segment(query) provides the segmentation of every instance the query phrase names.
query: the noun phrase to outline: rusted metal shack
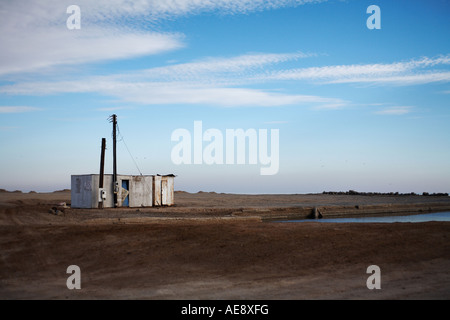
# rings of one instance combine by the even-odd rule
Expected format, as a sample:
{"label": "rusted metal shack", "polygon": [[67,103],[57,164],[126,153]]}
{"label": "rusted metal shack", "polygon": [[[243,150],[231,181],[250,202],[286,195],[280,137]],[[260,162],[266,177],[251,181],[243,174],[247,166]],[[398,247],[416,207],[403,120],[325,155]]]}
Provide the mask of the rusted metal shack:
{"label": "rusted metal shack", "polygon": [[103,188],[99,187],[100,174],[88,174],[84,175],[71,175],[71,208],[96,208],[101,207],[105,208],[116,207],[140,207],[163,206],[172,206],[174,203],[174,175],[141,175],[137,176],[131,175],[117,175],[115,184],[113,175],[109,174],[104,175]]}

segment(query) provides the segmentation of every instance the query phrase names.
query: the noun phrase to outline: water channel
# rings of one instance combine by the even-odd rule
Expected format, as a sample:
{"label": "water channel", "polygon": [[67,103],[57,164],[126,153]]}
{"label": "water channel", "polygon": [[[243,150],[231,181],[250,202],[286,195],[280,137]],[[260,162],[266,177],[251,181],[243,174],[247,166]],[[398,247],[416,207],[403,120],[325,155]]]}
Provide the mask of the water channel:
{"label": "water channel", "polygon": [[418,222],[441,221],[450,221],[450,211],[446,212],[442,212],[421,214],[398,215],[394,216],[371,216],[344,218],[332,218],[314,219],[316,220],[308,219],[286,220],[276,222],[309,222],[313,221],[321,223],[362,223],[383,223],[406,222],[410,222],[414,223]]}

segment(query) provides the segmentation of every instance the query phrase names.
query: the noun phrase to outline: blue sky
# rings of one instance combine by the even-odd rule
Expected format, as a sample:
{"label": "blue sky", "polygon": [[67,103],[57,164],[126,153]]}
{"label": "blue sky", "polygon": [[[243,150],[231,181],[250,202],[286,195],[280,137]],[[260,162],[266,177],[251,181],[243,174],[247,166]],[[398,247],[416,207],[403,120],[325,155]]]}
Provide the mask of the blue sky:
{"label": "blue sky", "polygon": [[[70,187],[70,174],[99,173],[101,137],[107,138],[106,173],[112,173],[112,127],[106,118],[117,113],[121,139],[118,143],[118,172],[125,174],[176,174],[175,190],[240,193],[301,193],[351,190],[385,192],[450,192],[450,40],[450,3],[444,0],[420,1],[372,1],[218,0],[66,1],[48,0],[44,1],[1,1],[0,6],[0,188],[28,191],[51,191]],[[180,127],[193,132],[194,121],[202,121],[203,129],[214,128],[224,133],[228,129],[279,129],[279,171],[273,175],[260,176],[260,165],[174,164],[170,154],[176,142],[171,141],[171,133]],[[69,30],[65,24],[70,15],[65,11],[72,3],[80,7],[81,29]],[[366,22],[370,15],[365,10],[373,3],[381,9],[381,29],[367,29]]]}

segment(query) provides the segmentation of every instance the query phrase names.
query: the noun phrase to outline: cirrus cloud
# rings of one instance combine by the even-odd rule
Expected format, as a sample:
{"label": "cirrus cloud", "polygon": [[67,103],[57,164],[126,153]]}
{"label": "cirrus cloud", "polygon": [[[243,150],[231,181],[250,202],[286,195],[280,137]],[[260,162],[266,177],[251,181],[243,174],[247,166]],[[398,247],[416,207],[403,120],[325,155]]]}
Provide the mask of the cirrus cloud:
{"label": "cirrus cloud", "polygon": [[381,110],[375,112],[375,114],[384,115],[402,115],[407,114],[411,112],[413,108],[410,106],[392,106],[390,107],[384,108]]}
{"label": "cirrus cloud", "polygon": [[27,106],[0,106],[0,113],[22,113],[36,111],[40,110],[39,108]]}
{"label": "cirrus cloud", "polygon": [[273,72],[268,75],[263,75],[262,78],[274,80],[286,80],[309,81],[328,84],[345,83],[361,83],[384,84],[410,85],[437,82],[446,82],[450,81],[450,71],[432,68],[438,66],[447,67],[450,63],[450,54],[437,56],[433,58],[425,57],[404,62],[395,62],[391,63],[340,65],[280,70]]}
{"label": "cirrus cloud", "polygon": [[305,105],[320,109],[335,109],[343,106],[348,102],[337,98],[279,92],[273,89],[268,90],[249,88],[241,86],[250,83],[254,83],[253,75],[276,64],[308,57],[312,55],[299,53],[279,54],[268,53],[250,54],[226,58],[208,58],[198,61],[160,67],[123,74],[123,73],[104,76],[93,76],[75,80],[37,81],[31,81],[1,86],[0,93],[11,95],[50,95],[64,93],[93,93],[116,98],[122,103],[134,103],[152,105],[159,104],[196,104],[225,107],[250,106],[272,107],[287,105]]}
{"label": "cirrus cloud", "polygon": [[81,30],[67,30],[66,21],[70,15],[65,11],[73,2],[66,0],[45,0],[39,1],[25,0],[23,1],[0,1],[0,42],[2,46],[0,53],[0,75],[28,72],[34,72],[54,66],[69,65],[130,58],[155,54],[178,49],[184,46],[182,33],[165,33],[149,31],[149,25],[163,19],[206,12],[219,12],[223,14],[233,14],[246,13],[259,10],[267,10],[290,6],[296,6],[308,3],[323,2],[319,0],[220,0],[216,1],[204,0],[143,0],[139,1],[117,0],[100,0],[96,1],[78,0],[76,4],[81,10]]}

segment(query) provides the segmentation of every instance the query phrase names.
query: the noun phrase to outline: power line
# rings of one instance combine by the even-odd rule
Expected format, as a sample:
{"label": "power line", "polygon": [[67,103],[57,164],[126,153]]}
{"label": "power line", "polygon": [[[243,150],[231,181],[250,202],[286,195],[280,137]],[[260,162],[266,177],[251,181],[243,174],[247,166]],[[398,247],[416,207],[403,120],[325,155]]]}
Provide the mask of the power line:
{"label": "power line", "polygon": [[128,152],[140,175],[143,176],[143,175],[136,162],[127,145],[125,142],[124,137],[121,133],[119,129],[118,123],[117,125],[117,134],[121,137],[119,141],[122,141],[124,144]]}

